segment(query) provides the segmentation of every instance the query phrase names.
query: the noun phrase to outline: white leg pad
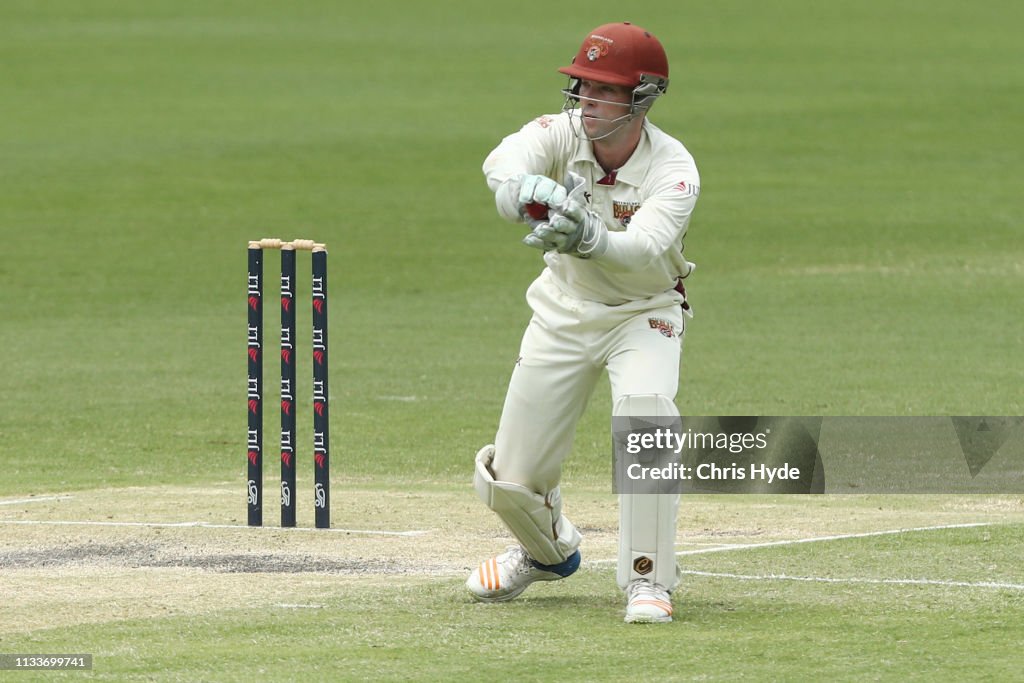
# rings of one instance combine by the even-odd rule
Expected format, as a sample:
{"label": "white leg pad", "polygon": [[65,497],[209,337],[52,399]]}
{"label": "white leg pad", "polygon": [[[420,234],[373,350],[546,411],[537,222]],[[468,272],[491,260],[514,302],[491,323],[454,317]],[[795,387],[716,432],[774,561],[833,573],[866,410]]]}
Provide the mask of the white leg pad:
{"label": "white leg pad", "polygon": [[[623,590],[634,580],[640,579],[659,584],[670,591],[678,584],[679,576],[675,553],[675,542],[679,494],[621,494],[620,499],[620,525],[617,582]],[[613,411],[615,416],[678,417],[678,410],[673,402],[663,395],[650,394],[646,395],[625,395],[616,401]]]}
{"label": "white leg pad", "polygon": [[495,480],[490,470],[495,451],[493,445],[487,445],[477,453],[474,486],[481,500],[497,514],[527,552],[530,557],[540,563],[550,565],[562,563],[576,551],[582,540],[580,534],[568,519],[561,513],[562,501],[557,487],[546,495],[540,495],[521,485]]}

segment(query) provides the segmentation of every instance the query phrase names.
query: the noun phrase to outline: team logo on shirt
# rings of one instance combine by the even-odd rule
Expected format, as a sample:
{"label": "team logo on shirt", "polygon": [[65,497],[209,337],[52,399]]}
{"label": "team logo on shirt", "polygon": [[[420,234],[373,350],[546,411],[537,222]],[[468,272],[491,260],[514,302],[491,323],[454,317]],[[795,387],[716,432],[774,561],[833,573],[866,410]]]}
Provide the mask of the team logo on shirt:
{"label": "team logo on shirt", "polygon": [[638,202],[613,202],[613,211],[614,217],[622,226],[626,227],[630,222],[634,213],[640,208],[641,204]]}
{"label": "team logo on shirt", "polygon": [[551,125],[554,119],[552,117],[544,115],[537,118],[533,121],[541,127],[546,129]]}
{"label": "team logo on shirt", "polygon": [[648,321],[651,329],[656,329],[664,336],[668,338],[673,338],[675,335],[674,329],[671,323],[662,319],[656,318],[649,318]]}

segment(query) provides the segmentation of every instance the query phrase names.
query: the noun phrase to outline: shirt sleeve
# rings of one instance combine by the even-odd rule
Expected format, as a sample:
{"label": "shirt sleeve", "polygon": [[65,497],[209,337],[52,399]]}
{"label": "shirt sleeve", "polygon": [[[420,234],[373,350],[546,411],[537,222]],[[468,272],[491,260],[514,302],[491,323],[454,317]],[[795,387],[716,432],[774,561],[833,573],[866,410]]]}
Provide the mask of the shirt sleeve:
{"label": "shirt sleeve", "polygon": [[642,270],[670,250],[681,250],[683,238],[699,194],[699,179],[694,168],[682,168],[666,173],[655,183],[652,194],[643,200],[642,207],[632,216],[627,231],[609,231],[607,251],[599,258],[603,263],[614,269],[626,271]]}
{"label": "shirt sleeve", "polygon": [[519,131],[505,137],[485,159],[483,169],[488,186],[495,194],[499,213],[508,220],[523,220],[518,215],[514,206],[515,198],[506,197],[502,190],[508,180],[520,175],[532,174],[547,176],[561,183],[569,149],[568,126],[564,116],[546,115],[537,118],[523,126]]}

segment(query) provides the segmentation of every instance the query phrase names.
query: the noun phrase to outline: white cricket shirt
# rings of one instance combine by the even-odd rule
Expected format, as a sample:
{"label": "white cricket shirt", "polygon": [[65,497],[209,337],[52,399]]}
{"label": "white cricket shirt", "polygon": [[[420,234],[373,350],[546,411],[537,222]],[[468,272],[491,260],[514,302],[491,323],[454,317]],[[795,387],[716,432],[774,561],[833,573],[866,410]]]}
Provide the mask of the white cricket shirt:
{"label": "white cricket shirt", "polygon": [[678,277],[685,277],[693,268],[683,256],[683,239],[699,193],[699,175],[692,156],[681,143],[645,120],[639,144],[625,165],[607,175],[595,159],[590,141],[576,137],[567,113],[539,117],[507,137],[486,158],[483,168],[489,188],[495,192],[505,180],[519,174],[545,175],[564,185],[569,169],[586,179],[589,208],[602,218],[610,233],[607,253],[596,259],[582,259],[552,251],[545,253],[545,261],[562,289],[578,298],[614,305],[647,298],[674,288]]}

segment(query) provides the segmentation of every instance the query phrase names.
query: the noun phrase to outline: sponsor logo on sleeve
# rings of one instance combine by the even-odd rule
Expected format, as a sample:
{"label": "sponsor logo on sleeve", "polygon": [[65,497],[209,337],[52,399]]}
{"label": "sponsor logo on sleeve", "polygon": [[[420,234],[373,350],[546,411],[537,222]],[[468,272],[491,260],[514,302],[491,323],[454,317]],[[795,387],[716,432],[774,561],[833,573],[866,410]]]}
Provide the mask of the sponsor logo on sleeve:
{"label": "sponsor logo on sleeve", "polygon": [[700,186],[686,181],[681,181],[674,186],[673,189],[681,193],[686,197],[698,197],[700,193]]}

